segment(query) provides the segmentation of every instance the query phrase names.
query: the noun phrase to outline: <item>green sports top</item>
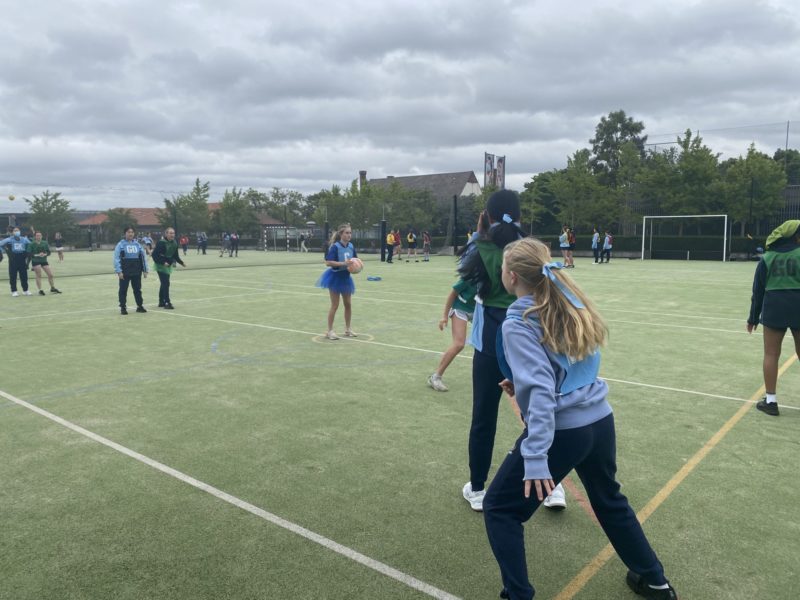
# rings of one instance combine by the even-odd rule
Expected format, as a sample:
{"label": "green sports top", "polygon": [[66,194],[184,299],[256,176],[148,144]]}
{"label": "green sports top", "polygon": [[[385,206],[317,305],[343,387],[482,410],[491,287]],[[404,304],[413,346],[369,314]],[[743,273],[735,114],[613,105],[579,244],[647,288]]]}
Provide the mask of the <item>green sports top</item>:
{"label": "green sports top", "polygon": [[787,252],[781,252],[767,251],[764,255],[763,259],[767,268],[767,272],[766,291],[781,290],[800,290],[800,247]]}
{"label": "green sports top", "polygon": [[[33,265],[42,264],[47,263],[47,258],[51,253],[48,242],[44,240],[37,242],[35,240],[30,242],[28,249],[28,253],[32,256],[31,261]],[[44,252],[47,256],[41,257],[36,255]]]}
{"label": "green sports top", "polygon": [[475,309],[475,298],[477,291],[476,287],[472,284],[461,279],[460,279],[451,287],[456,291],[457,295],[453,303],[452,308],[465,312],[472,313]]}
{"label": "green sports top", "polygon": [[483,305],[488,306],[506,309],[516,300],[516,296],[508,293],[502,283],[501,277],[503,257],[503,250],[492,242],[486,241],[477,241],[476,245],[482,261],[490,279],[491,283],[491,288],[487,296],[481,298]]}

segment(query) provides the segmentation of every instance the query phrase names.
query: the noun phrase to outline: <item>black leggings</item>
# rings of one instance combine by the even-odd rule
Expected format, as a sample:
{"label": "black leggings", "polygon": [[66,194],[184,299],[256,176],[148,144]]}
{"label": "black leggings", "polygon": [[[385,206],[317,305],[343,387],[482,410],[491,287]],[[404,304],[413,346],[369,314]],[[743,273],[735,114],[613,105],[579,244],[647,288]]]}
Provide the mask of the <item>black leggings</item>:
{"label": "black leggings", "polygon": [[136,275],[124,275],[122,279],[119,280],[119,307],[125,307],[126,305],[128,288],[130,283],[131,287],[132,285],[134,298],[137,306],[143,306],[143,300],[141,290],[141,286],[142,274]]}
{"label": "black leggings", "polygon": [[160,281],[159,296],[159,306],[171,303],[169,291],[170,287],[170,276],[169,274],[158,271],[158,276]]}
{"label": "black leggings", "polygon": [[21,286],[23,291],[28,291],[28,279],[27,266],[25,260],[16,259],[13,255],[9,260],[9,267],[8,265],[10,286],[12,292],[17,292],[17,275],[19,275]]}

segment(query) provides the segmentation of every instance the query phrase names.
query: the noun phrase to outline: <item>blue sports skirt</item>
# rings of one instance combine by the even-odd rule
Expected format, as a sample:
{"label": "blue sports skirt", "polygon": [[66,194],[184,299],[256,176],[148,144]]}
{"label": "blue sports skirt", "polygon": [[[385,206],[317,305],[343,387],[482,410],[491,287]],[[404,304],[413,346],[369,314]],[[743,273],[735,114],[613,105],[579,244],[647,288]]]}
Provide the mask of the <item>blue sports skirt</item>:
{"label": "blue sports skirt", "polygon": [[351,295],[355,293],[355,287],[353,279],[347,270],[335,271],[331,268],[325,270],[316,283],[316,287],[326,288],[340,294]]}

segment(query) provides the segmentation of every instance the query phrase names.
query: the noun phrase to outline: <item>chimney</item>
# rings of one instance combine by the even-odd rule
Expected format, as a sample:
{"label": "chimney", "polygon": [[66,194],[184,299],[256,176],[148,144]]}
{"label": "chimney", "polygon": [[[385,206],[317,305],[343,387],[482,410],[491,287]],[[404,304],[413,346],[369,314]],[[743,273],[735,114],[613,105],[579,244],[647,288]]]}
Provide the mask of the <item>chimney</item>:
{"label": "chimney", "polygon": [[365,170],[360,170],[359,173],[359,186],[362,191],[365,187],[367,183],[367,171]]}

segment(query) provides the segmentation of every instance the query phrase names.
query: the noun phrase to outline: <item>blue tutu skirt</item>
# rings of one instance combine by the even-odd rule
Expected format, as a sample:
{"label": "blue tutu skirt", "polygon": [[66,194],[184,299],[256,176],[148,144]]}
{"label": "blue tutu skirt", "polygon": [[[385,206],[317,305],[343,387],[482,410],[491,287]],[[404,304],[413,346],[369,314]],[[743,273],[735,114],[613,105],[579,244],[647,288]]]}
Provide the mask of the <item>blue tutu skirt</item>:
{"label": "blue tutu skirt", "polygon": [[350,295],[355,294],[355,287],[353,279],[347,270],[335,271],[331,268],[325,270],[316,283],[316,287],[325,288],[341,294]]}

